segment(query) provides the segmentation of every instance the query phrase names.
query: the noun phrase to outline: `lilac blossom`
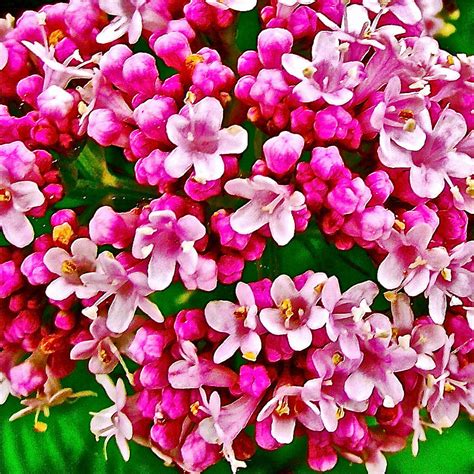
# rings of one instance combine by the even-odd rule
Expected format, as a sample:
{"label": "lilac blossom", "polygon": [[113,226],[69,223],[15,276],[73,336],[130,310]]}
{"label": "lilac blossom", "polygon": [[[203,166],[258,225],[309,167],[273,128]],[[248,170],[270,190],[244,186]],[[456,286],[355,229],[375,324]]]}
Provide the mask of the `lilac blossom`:
{"label": "lilac blossom", "polygon": [[163,290],[171,284],[178,263],[180,271],[186,274],[192,274],[197,270],[198,254],[194,246],[195,242],[205,236],[206,230],[202,223],[194,216],[188,215],[178,219],[173,211],[154,211],[150,213],[147,223],[137,228],[132,250],[134,257],[140,259],[147,258],[151,253],[151,258],[148,267],[148,285],[153,290]]}
{"label": "lilac blossom", "polygon": [[353,88],[359,84],[363,77],[363,64],[359,62],[344,62],[341,54],[339,40],[336,34],[324,31],[317,34],[313,43],[312,54],[314,60],[310,61],[294,54],[284,54],[282,58],[282,65],[287,72],[301,81],[293,90],[293,94],[302,102],[312,102],[321,98],[329,104],[334,105],[344,105],[353,98]]}
{"label": "lilac blossom", "polygon": [[312,342],[312,330],[318,329],[324,326],[328,319],[328,310],[316,305],[320,297],[320,291],[328,276],[322,273],[315,273],[309,277],[304,286],[298,292],[292,279],[286,275],[280,275],[273,283],[271,289],[271,296],[277,308],[265,308],[260,313],[260,321],[271,334],[287,336],[290,348],[296,351],[300,351],[309,347]]}
{"label": "lilac blossom", "polygon": [[109,252],[104,252],[99,255],[95,272],[83,274],[79,279],[88,287],[104,293],[93,305],[83,310],[83,314],[89,317],[96,315],[100,304],[112,296],[114,297],[107,314],[107,328],[116,333],[122,333],[128,328],[134,317],[137,307],[151,318],[158,322],[163,322],[163,316],[157,306],[146,297],[153,292],[148,285],[146,274],[140,271],[126,270],[118,260]]}
{"label": "lilac blossom", "polygon": [[257,175],[249,179],[235,179],[226,183],[225,190],[230,194],[242,197],[251,200],[231,216],[230,223],[233,230],[244,235],[253,233],[265,225],[269,225],[271,235],[279,245],[285,245],[294,237],[295,229],[295,221],[292,211],[297,211],[304,208],[304,195],[298,191],[294,191],[292,186],[281,185],[269,177]]}
{"label": "lilac blossom", "polygon": [[205,311],[206,320],[210,327],[216,331],[228,334],[228,336],[216,350],[214,354],[214,362],[221,363],[230,358],[239,348],[245,359],[255,361],[262,348],[261,340],[257,330],[258,322],[257,314],[258,310],[255,302],[255,298],[251,289],[246,283],[238,282],[236,289],[236,294],[238,301],[238,305],[228,301],[213,301],[207,304]]}
{"label": "lilac blossom", "polygon": [[229,9],[237,11],[249,11],[256,7],[257,3],[257,0],[206,0],[206,3],[219,9],[224,10]]}
{"label": "lilac blossom", "polygon": [[104,451],[105,455],[108,442],[114,436],[117,444],[124,461],[128,461],[130,456],[128,441],[132,439],[133,433],[133,429],[131,421],[123,411],[127,401],[127,396],[124,383],[122,379],[118,379],[116,386],[107,375],[96,375],[97,382],[102,385],[108,396],[114,403],[111,407],[104,409],[97,413],[94,413],[90,425],[90,430],[95,436],[97,441],[101,437],[105,437]]}
{"label": "lilac blossom", "polygon": [[223,109],[219,101],[211,97],[207,97],[194,104],[188,104],[177,114],[171,116],[167,121],[166,130],[170,141],[177,146],[165,159],[165,170],[171,177],[180,178],[193,166],[195,174],[194,179],[201,182],[209,181],[221,178],[224,172],[224,162],[221,155],[230,154],[240,154],[247,148],[248,140],[247,133],[242,127],[235,125],[222,129]]}
{"label": "lilac blossom", "polygon": [[46,252],[43,258],[44,263],[48,270],[59,277],[49,284],[46,289],[46,296],[54,300],[59,301],[63,300],[74,294],[80,299],[90,298],[96,295],[99,290],[85,286],[80,277],[84,274],[94,271],[96,267],[97,247],[92,241],[86,238],[81,238],[74,241],[71,246],[71,253],[59,247],[53,247]]}

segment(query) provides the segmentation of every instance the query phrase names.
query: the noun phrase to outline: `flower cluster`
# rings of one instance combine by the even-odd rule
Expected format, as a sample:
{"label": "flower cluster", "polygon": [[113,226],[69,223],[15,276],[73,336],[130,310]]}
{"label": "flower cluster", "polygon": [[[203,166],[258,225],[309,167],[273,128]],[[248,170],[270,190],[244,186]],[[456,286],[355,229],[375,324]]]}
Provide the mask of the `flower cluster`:
{"label": "flower cluster", "polygon": [[[94,414],[89,426],[96,438],[115,439],[125,461],[130,458],[129,440],[149,447],[159,458],[188,472],[201,472],[225,457],[234,473],[259,449],[274,450],[302,435],[307,438],[309,467],[320,472],[333,469],[339,457],[365,464],[370,474],[386,472],[385,453],[402,450],[410,438],[414,455],[427,427],[440,430],[452,426],[462,411],[474,417],[474,242],[468,239],[474,206],[473,57],[443,51],[433,36],[450,32],[449,18],[441,0],[272,0],[264,3],[253,0],[73,0],[0,20],[0,237],[0,403],[12,394],[26,407],[10,419],[36,412],[35,431],[47,430],[38,415],[68,400],[92,394],[61,387],[61,382],[83,359],[114,405]],[[357,246],[373,261],[378,282],[363,281],[342,292],[343,278],[331,268],[320,268],[317,255],[302,268],[274,264],[283,248],[317,242],[318,237],[335,246],[338,256]],[[246,23],[260,18],[253,49],[240,51]],[[204,305],[188,301],[206,292]]]}

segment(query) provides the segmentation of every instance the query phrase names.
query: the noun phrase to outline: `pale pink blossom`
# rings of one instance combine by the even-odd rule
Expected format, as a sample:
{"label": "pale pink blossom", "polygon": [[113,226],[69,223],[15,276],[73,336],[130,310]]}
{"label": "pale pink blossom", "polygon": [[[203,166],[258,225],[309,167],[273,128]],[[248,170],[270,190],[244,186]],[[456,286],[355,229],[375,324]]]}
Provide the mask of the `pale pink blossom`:
{"label": "pale pink blossom", "polygon": [[97,294],[97,289],[85,286],[80,277],[84,274],[94,271],[96,267],[97,247],[92,241],[86,238],[81,238],[74,241],[71,246],[71,254],[62,248],[54,247],[48,250],[44,256],[43,261],[49,271],[59,276],[49,284],[46,289],[46,296],[54,300],[59,301],[63,300],[74,294],[81,299],[90,298]]}
{"label": "pale pink blossom", "polygon": [[29,211],[34,208],[43,204],[46,199],[35,182],[24,179],[14,179],[7,169],[0,165],[0,226],[6,239],[12,244],[18,247],[25,247],[33,241],[34,235],[33,227],[25,215]]}
{"label": "pale pink blossom", "polygon": [[173,211],[152,211],[148,218],[148,223],[138,227],[133,244],[132,250],[134,258],[143,259],[151,255],[148,267],[148,283],[150,288],[154,290],[163,290],[171,284],[178,263],[180,272],[190,275],[197,271],[198,254],[194,246],[195,242],[205,236],[206,230],[202,223],[194,216],[187,215],[178,219]]}
{"label": "pale pink blossom", "polygon": [[151,31],[157,30],[165,26],[169,15],[162,12],[155,11],[151,6],[149,0],[99,0],[99,5],[102,10],[115,18],[95,37],[97,42],[103,44],[110,43],[122,37],[123,35],[128,34],[128,40],[130,44],[135,44],[140,38],[143,29]]}
{"label": "pale pink blossom", "polygon": [[334,105],[342,105],[347,103],[353,98],[353,90],[361,81],[363,77],[363,63],[354,61],[350,62],[344,62],[341,53],[339,41],[336,34],[324,31],[317,34],[314,41],[312,51],[312,62],[296,54],[283,54],[282,59],[282,65],[287,72],[301,81],[293,90],[293,94],[302,102],[312,102],[321,98],[329,104]]}
{"label": "pale pink blossom", "polygon": [[132,439],[133,433],[133,429],[131,421],[123,411],[127,401],[127,396],[124,383],[122,379],[118,379],[116,386],[108,375],[96,375],[97,382],[102,385],[108,396],[114,403],[111,407],[104,409],[97,413],[94,413],[90,425],[90,430],[95,436],[97,441],[101,437],[105,437],[104,452],[106,456],[106,448],[109,441],[114,436],[117,444],[124,461],[128,461],[130,457],[130,453],[128,441]]}
{"label": "pale pink blossom", "polygon": [[303,209],[305,200],[303,194],[298,191],[294,191],[292,186],[279,184],[269,177],[257,175],[249,179],[235,179],[226,183],[225,190],[230,194],[242,197],[251,200],[239,209],[230,217],[230,224],[233,230],[241,234],[251,234],[265,225],[269,225],[271,235],[279,245],[286,245],[295,235],[295,221],[292,211],[297,211]]}
{"label": "pale pink blossom", "polygon": [[148,286],[147,277],[143,272],[132,269],[127,271],[117,259],[109,252],[104,252],[99,255],[95,272],[83,274],[79,279],[88,287],[105,293],[91,306],[82,311],[84,315],[96,317],[98,306],[112,296],[114,297],[107,314],[107,326],[109,330],[119,334],[123,332],[130,326],[138,307],[151,318],[158,322],[163,322],[163,316],[155,303],[152,302],[146,297],[154,291]]}
{"label": "pale pink blossom", "polygon": [[383,10],[391,11],[400,21],[408,25],[412,25],[422,20],[422,14],[415,0],[363,0],[363,5],[370,10],[377,13]]}
{"label": "pale pink blossom", "polygon": [[271,295],[276,308],[266,308],[260,311],[260,321],[271,334],[287,336],[290,347],[296,351],[301,351],[309,347],[312,342],[312,331],[321,328],[327,323],[329,314],[326,309],[316,305],[320,297],[320,292],[323,283],[328,279],[324,273],[314,273],[308,279],[303,287],[298,292],[292,279],[286,275],[280,275],[273,283],[271,289]]}
{"label": "pale pink blossom", "polygon": [[222,10],[227,10],[229,9],[237,11],[249,11],[256,7],[257,3],[257,0],[205,0],[208,4]]}
{"label": "pale pink blossom", "polygon": [[229,358],[239,349],[245,359],[255,361],[262,348],[261,340],[257,330],[258,320],[257,315],[258,311],[253,293],[249,285],[239,281],[236,288],[236,293],[239,304],[235,304],[229,301],[213,301],[207,304],[205,311],[206,320],[210,327],[216,331],[228,334],[228,336],[215,351],[214,356],[214,362],[221,363]]}
{"label": "pale pink blossom", "polygon": [[188,104],[177,114],[171,116],[167,122],[166,129],[169,140],[177,147],[165,158],[165,171],[174,178],[180,178],[193,166],[195,174],[194,179],[203,182],[219,179],[224,173],[224,163],[222,155],[229,154],[240,154],[247,148],[248,140],[247,132],[242,127],[235,125],[222,129],[223,109],[219,101],[212,97],[206,97],[195,104]]}

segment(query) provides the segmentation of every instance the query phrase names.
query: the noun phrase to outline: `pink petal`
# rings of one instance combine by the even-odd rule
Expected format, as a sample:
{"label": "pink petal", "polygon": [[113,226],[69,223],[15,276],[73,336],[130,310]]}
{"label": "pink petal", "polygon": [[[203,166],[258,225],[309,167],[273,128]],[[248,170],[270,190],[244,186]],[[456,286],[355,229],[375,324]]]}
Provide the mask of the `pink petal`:
{"label": "pink petal", "polygon": [[219,131],[219,143],[218,154],[239,154],[244,152],[248,145],[248,135],[247,131],[243,128],[234,124],[233,126],[227,128]]}
{"label": "pink petal", "polygon": [[21,212],[25,212],[35,207],[40,206],[44,203],[45,199],[44,195],[40,191],[37,184],[31,181],[22,181],[11,184],[10,188],[12,192],[13,196],[13,202],[14,206],[17,210]]}
{"label": "pink petal", "polygon": [[222,177],[224,173],[224,163],[222,158],[220,154],[216,153],[212,154],[197,152],[191,155],[194,166],[195,175],[198,180],[202,180],[209,181],[216,180]]}
{"label": "pink petal", "polygon": [[292,442],[294,437],[294,432],[296,424],[296,419],[292,417],[280,417],[276,415],[272,417],[271,434],[276,441],[283,444],[288,444]]}
{"label": "pink petal", "polygon": [[271,334],[278,335],[283,335],[287,334],[288,330],[284,325],[284,319],[281,314],[281,312],[277,309],[265,308],[260,313],[260,320],[263,325]]}
{"label": "pink petal", "polygon": [[148,268],[148,273],[149,275],[148,282],[151,289],[159,291],[163,290],[169,286],[173,279],[176,267],[176,258],[167,254],[165,249],[164,252],[157,250],[157,247],[155,246]]}
{"label": "pink petal", "polygon": [[34,230],[32,225],[23,213],[18,212],[12,208],[1,216],[0,225],[1,228],[7,241],[19,248],[24,248],[32,242],[34,238]]}
{"label": "pink petal", "polygon": [[241,234],[246,235],[253,233],[268,223],[270,214],[262,211],[262,206],[260,202],[256,202],[253,198],[252,200],[240,208],[233,214],[231,215],[230,222],[232,229]]}
{"label": "pink petal", "polygon": [[288,206],[283,202],[269,218],[269,223],[271,235],[278,245],[283,246],[289,243],[295,235],[295,222],[291,211]]}
{"label": "pink petal", "polygon": [[178,147],[171,151],[165,159],[164,166],[165,170],[171,177],[176,178],[180,178],[192,167],[194,155],[178,146]]}
{"label": "pink petal", "polygon": [[272,298],[276,305],[280,305],[285,299],[292,299],[297,297],[298,293],[295,287],[293,280],[287,275],[279,275],[275,280],[272,285],[271,290],[271,294]]}
{"label": "pink petal", "polygon": [[302,326],[293,330],[289,330],[287,334],[289,344],[292,349],[296,351],[301,351],[308,348],[312,342],[312,333],[308,326]]}
{"label": "pink petal", "polygon": [[363,401],[368,400],[372,393],[374,388],[374,383],[372,379],[368,377],[362,372],[358,371],[350,374],[345,383],[344,388],[346,393],[349,398],[355,401]]}
{"label": "pink petal", "polygon": [[237,320],[234,313],[238,307],[234,303],[220,300],[222,301],[213,301],[207,304],[205,308],[205,318],[210,327],[219,332],[230,334],[234,334],[237,327]]}
{"label": "pink petal", "polygon": [[231,335],[227,337],[215,351],[213,359],[215,363],[220,364],[228,359],[233,356],[240,346],[240,341],[235,335]]}

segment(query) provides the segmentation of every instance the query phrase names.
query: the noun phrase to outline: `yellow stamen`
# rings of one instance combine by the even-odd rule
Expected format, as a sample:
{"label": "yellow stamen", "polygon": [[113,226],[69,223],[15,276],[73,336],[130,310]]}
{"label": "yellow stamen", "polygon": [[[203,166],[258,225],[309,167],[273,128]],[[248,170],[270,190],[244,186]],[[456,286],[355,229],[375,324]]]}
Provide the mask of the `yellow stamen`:
{"label": "yellow stamen", "polygon": [[5,189],[0,189],[0,203],[3,202],[10,202],[12,197],[11,193],[9,190]]}
{"label": "yellow stamen", "polygon": [[466,179],[466,192],[470,197],[474,197],[474,179],[470,177],[469,177],[467,178]]}
{"label": "yellow stamen", "polygon": [[396,227],[400,230],[404,231],[406,227],[405,223],[397,219],[396,218],[394,223]]}
{"label": "yellow stamen", "polygon": [[190,412],[194,415],[196,416],[198,414],[200,405],[199,402],[200,401],[197,401],[190,405]]}
{"label": "yellow stamen", "polygon": [[98,353],[98,356],[102,362],[106,364],[111,362],[112,358],[111,358],[109,353],[104,349],[100,349]]}
{"label": "yellow stamen", "polygon": [[413,119],[408,119],[405,123],[404,127],[403,128],[405,131],[412,132],[416,129],[416,121]]}
{"label": "yellow stamen", "polygon": [[345,414],[344,409],[342,407],[338,407],[336,412],[336,416],[337,420],[339,420],[343,418]]}
{"label": "yellow stamen", "polygon": [[39,433],[43,433],[47,430],[48,426],[46,423],[41,421],[37,421],[34,425],[34,430]]}
{"label": "yellow stamen", "polygon": [[320,294],[324,286],[324,283],[322,283],[318,284],[318,285],[314,287],[314,292],[318,294]]}
{"label": "yellow stamen", "polygon": [[444,387],[444,391],[450,393],[456,390],[456,387],[449,382],[445,382]]}
{"label": "yellow stamen", "polygon": [[443,268],[441,271],[441,276],[447,281],[452,281],[452,273],[450,269],[448,268]]}
{"label": "yellow stamen", "polygon": [[411,263],[408,268],[410,269],[414,269],[420,266],[422,266],[426,264],[428,262],[421,257],[422,256],[417,256],[414,262]]}
{"label": "yellow stamen", "polygon": [[397,292],[393,291],[386,291],[384,294],[385,299],[388,301],[392,303],[396,301],[398,296]]}
{"label": "yellow stamen", "polygon": [[65,38],[65,34],[59,29],[55,30],[49,35],[48,42],[51,46],[56,46],[61,40]]}
{"label": "yellow stamen", "polygon": [[338,352],[335,352],[332,357],[332,361],[335,366],[336,366],[343,362],[344,358],[342,354]]}
{"label": "yellow stamen", "polygon": [[243,354],[243,358],[245,358],[245,359],[253,362],[256,361],[257,355],[255,353],[251,352],[246,352]]}
{"label": "yellow stamen", "polygon": [[235,318],[240,320],[241,319],[245,319],[247,315],[248,312],[247,307],[243,306],[242,306],[238,308],[233,313]]}
{"label": "yellow stamen", "polygon": [[316,71],[316,70],[313,66],[309,66],[305,68],[304,68],[302,72],[304,77],[308,79],[309,79],[313,76]]}
{"label": "yellow stamen", "polygon": [[74,232],[70,224],[66,222],[54,227],[52,234],[54,242],[58,242],[64,245],[68,245],[74,235]]}
{"label": "yellow stamen", "polygon": [[78,273],[77,272],[77,265],[71,260],[66,260],[62,263],[61,268],[61,272],[66,275],[70,275]]}
{"label": "yellow stamen", "polygon": [[290,410],[288,404],[286,400],[280,400],[276,409],[275,410],[278,416],[288,415],[290,414]]}
{"label": "yellow stamen", "polygon": [[294,315],[292,304],[291,300],[287,298],[288,299],[283,300],[279,307],[283,317],[288,320],[289,319]]}
{"label": "yellow stamen", "polygon": [[186,68],[192,71],[196,66],[198,64],[204,61],[204,57],[202,55],[196,54],[190,54],[185,60],[185,64]]}

